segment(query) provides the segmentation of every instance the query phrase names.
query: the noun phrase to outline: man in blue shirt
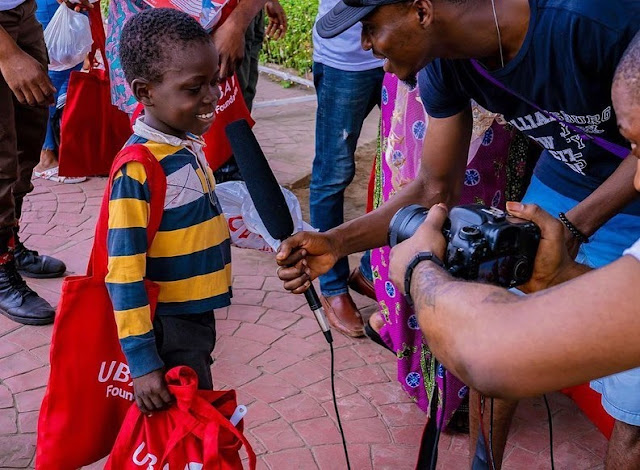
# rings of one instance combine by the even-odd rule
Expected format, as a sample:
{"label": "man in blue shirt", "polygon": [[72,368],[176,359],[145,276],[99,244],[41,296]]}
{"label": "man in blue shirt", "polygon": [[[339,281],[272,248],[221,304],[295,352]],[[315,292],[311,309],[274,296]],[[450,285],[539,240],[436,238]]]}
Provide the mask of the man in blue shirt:
{"label": "man in blue shirt", "polygon": [[[639,27],[640,0],[611,0],[604,9],[598,0],[565,1],[559,0],[345,0],[317,23],[320,35],[333,36],[358,21],[363,21],[362,46],[385,60],[384,69],[405,80],[422,69],[419,79],[422,99],[430,119],[423,152],[421,170],[416,180],[380,209],[323,234],[297,234],[284,244],[277,260],[284,266],[301,260],[300,248],[304,246],[305,266],[279,270],[286,287],[299,293],[301,284],[326,271],[336,259],[349,253],[386,244],[386,229],[397,208],[416,202],[428,207],[439,202],[455,204],[459,194],[472,127],[470,98],[492,112],[497,112],[544,147],[525,201],[536,203],[564,220],[566,242],[579,260],[596,268],[612,261],[637,239],[640,229],[640,205],[632,183],[636,163],[631,159],[622,159],[624,140],[617,130],[609,93],[616,65]],[[640,460],[640,370],[635,370],[591,384],[602,393],[604,408],[617,419],[607,456],[607,469],[639,468]],[[500,467],[509,424],[517,402],[497,401],[492,442],[496,467]],[[475,448],[478,425],[477,399],[472,398],[471,449]],[[593,138],[604,139],[603,149]]]}

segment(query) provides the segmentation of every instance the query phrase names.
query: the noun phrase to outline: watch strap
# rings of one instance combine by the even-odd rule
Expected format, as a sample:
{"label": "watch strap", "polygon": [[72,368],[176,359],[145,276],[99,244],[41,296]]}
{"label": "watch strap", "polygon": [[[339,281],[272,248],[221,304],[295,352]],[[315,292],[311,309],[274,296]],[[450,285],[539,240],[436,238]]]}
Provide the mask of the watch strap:
{"label": "watch strap", "polygon": [[407,302],[412,309],[414,305],[410,293],[410,289],[413,273],[418,264],[424,261],[431,261],[440,267],[444,268],[443,262],[435,255],[431,251],[426,251],[417,253],[411,260],[407,266],[405,273],[404,282],[405,297]]}

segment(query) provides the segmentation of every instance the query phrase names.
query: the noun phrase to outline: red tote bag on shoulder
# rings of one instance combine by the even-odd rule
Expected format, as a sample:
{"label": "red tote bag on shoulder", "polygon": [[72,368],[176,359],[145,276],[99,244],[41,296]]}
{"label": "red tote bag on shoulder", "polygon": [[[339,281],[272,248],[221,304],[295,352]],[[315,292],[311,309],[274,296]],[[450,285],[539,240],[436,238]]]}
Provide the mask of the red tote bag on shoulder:
{"label": "red tote bag on shoulder", "polygon": [[[131,375],[119,342],[113,308],[105,283],[108,256],[106,246],[110,191],[112,179],[121,166],[130,161],[137,161],[145,166],[151,194],[151,205],[147,239],[150,245],[159,226],[163,211],[166,188],[166,178],[160,165],[147,149],[140,145],[132,145],[123,150],[116,158],[101,206],[93,247],[86,276],[68,276],[63,280],[61,296],[55,317],[50,354],[51,370],[38,421],[36,456],[36,470],[74,470],[99,460],[110,452],[124,418],[134,398]],[[145,280],[151,311],[155,311],[158,294],[158,285]]]}
{"label": "red tote bag on shoulder", "polygon": [[[62,115],[60,137],[59,160],[59,175],[68,177],[102,175],[107,175],[115,157],[132,133],[128,115],[111,104],[110,83],[107,63],[104,58],[105,42],[105,34],[99,6],[90,10],[89,15],[94,43],[89,57],[92,68],[87,72],[76,71],[72,72],[69,81],[66,104]],[[95,53],[100,50],[105,69],[96,67]]]}

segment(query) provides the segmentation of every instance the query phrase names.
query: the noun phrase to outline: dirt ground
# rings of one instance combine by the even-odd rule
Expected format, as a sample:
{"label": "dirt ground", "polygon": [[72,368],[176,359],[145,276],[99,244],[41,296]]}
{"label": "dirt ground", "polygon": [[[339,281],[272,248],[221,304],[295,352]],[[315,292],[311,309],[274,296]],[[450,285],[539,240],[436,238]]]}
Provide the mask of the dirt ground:
{"label": "dirt ground", "polygon": [[[356,167],[356,174],[353,181],[346,190],[344,211],[345,215],[345,221],[353,219],[365,213],[366,208],[368,185],[374,159],[376,152],[376,140],[359,146],[355,153]],[[291,190],[298,198],[300,202],[304,219],[309,222],[309,185],[307,184],[303,187]]]}

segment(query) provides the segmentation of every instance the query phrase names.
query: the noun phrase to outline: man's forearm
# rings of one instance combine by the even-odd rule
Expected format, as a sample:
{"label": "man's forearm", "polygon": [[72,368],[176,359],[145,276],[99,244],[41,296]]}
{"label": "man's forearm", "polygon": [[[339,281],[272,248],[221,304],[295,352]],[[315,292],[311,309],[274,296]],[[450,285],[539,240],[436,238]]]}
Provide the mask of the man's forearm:
{"label": "man's forearm", "polygon": [[267,0],[240,0],[236,8],[232,12],[227,20],[236,23],[238,27],[245,31],[253,19],[260,11],[264,6]]}
{"label": "man's forearm", "polygon": [[590,236],[628,204],[638,197],[638,193],[635,189],[633,183],[637,162],[634,157],[627,157],[619,166],[613,174],[590,195],[566,214],[569,219],[585,235]]}
{"label": "man's forearm", "polygon": [[637,305],[640,299],[636,286],[640,281],[640,263],[627,255],[610,265],[583,275],[572,281],[529,296],[518,296],[498,287],[455,280],[445,271],[428,261],[419,264],[414,273],[411,289],[420,326],[435,356],[453,373],[470,386],[488,395],[508,397],[530,396],[583,382],[640,365],[640,342],[636,341],[640,330],[640,318],[637,314]]}

